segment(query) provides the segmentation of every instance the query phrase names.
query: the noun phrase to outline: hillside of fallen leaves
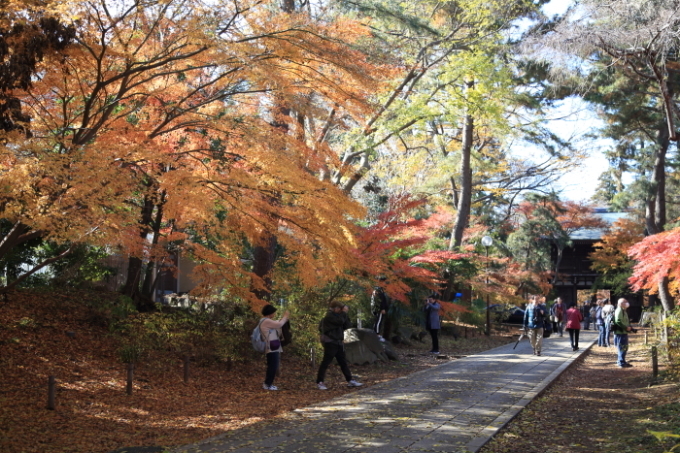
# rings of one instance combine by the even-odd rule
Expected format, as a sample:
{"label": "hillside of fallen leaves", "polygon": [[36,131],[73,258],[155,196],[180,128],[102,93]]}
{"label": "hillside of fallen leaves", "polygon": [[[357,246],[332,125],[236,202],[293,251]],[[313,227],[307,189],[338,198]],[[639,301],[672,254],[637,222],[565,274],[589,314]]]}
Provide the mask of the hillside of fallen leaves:
{"label": "hillside of fallen leaves", "polygon": [[661,356],[659,377],[653,378],[650,349],[655,340],[652,332],[647,332],[649,343],[644,345],[645,330],[640,328],[638,334],[630,336],[630,348],[627,359],[634,367],[621,369],[615,366],[616,352],[615,347],[603,348],[595,345],[564,373],[539,397],[534,400],[489,442],[481,449],[480,453],[666,453],[680,450],[680,386],[674,376],[666,370],[667,365]]}
{"label": "hillside of fallen leaves", "polygon": [[[352,391],[343,385],[344,381],[337,367],[331,366],[326,381],[331,388],[325,392],[316,390],[314,382],[316,370],[306,361],[284,352],[280,376],[275,383],[282,389],[274,394],[261,389],[264,372],[263,358],[255,353],[242,364],[213,363],[205,365],[190,362],[190,382],[184,383],[184,366],[182,358],[169,355],[137,364],[132,395],[126,393],[127,370],[116,352],[116,346],[102,320],[82,302],[87,298],[117,298],[118,294],[46,292],[16,292],[0,303],[0,453],[104,453],[130,446],[175,446],[193,442]],[[399,351],[401,361],[352,368],[355,375],[369,386],[443,362],[426,353],[430,346],[428,341]],[[446,360],[506,343],[510,337],[477,337],[466,339],[442,338],[443,350],[454,350]],[[55,411],[48,409],[48,376],[55,376],[57,383]]]}

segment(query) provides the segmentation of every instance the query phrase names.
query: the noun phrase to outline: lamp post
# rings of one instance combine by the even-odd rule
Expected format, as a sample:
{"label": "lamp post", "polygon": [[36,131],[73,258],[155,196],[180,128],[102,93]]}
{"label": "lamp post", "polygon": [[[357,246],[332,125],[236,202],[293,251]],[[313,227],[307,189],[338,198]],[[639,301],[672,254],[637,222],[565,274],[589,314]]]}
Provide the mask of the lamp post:
{"label": "lamp post", "polygon": [[488,258],[489,248],[493,243],[493,239],[489,236],[484,236],[481,240],[482,245],[486,248],[486,288],[487,292],[486,299],[486,330],[485,332],[486,336],[490,336],[491,326],[490,320],[489,297],[489,293],[488,289],[489,285],[489,262]]}

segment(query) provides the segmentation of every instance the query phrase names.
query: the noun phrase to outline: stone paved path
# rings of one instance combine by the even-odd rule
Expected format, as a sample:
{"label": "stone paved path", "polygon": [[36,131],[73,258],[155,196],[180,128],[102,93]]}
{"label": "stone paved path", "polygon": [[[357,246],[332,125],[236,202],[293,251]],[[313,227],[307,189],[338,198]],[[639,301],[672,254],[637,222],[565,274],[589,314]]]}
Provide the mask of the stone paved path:
{"label": "stone paved path", "polygon": [[304,453],[327,452],[340,453],[475,452],[578,357],[586,351],[597,338],[594,331],[581,331],[580,351],[572,352],[568,336],[545,338],[542,357],[532,356],[529,341],[525,339],[513,350],[514,343],[460,359],[296,411],[286,415],[173,450],[174,453]]}

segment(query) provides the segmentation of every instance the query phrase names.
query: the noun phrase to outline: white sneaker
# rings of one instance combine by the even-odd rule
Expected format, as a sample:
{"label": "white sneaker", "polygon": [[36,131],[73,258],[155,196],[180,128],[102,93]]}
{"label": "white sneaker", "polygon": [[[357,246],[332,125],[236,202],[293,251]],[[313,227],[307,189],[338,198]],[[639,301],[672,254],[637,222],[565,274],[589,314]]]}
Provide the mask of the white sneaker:
{"label": "white sneaker", "polygon": [[279,390],[278,387],[277,387],[274,385],[269,386],[265,384],[263,384],[263,389],[272,391],[276,391]]}
{"label": "white sneaker", "polygon": [[320,383],[317,383],[317,386],[319,390],[327,390],[327,389],[326,385],[322,382],[318,382]]}
{"label": "white sneaker", "polygon": [[363,385],[362,383],[358,382],[355,380],[351,380],[347,382],[348,387],[359,387]]}
{"label": "white sneaker", "polygon": [[381,336],[379,336],[379,341],[383,342],[387,341]]}

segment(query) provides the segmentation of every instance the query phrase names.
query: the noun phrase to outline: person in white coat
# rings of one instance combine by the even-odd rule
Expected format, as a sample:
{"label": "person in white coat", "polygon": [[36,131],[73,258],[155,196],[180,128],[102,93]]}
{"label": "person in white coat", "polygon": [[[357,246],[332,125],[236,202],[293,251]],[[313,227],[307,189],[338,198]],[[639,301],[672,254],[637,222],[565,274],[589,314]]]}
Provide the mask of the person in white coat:
{"label": "person in white coat", "polygon": [[265,379],[263,387],[266,390],[274,391],[279,389],[273,383],[280,364],[280,357],[282,350],[281,340],[283,339],[282,330],[283,325],[288,321],[289,313],[287,310],[281,319],[277,321],[273,320],[276,310],[274,306],[267,304],[262,308],[262,314],[264,317],[260,324],[260,329],[263,337],[266,341],[266,347],[265,352],[267,364]]}

